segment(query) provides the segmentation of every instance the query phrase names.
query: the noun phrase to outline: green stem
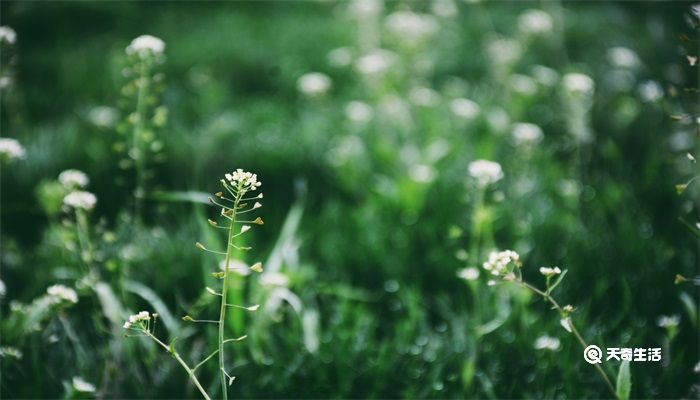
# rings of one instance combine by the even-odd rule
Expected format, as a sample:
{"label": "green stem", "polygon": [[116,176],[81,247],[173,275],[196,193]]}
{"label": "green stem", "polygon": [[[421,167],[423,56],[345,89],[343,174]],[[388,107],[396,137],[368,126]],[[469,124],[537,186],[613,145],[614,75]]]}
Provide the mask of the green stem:
{"label": "green stem", "polygon": [[236,213],[241,197],[239,193],[236,197],[231,215],[228,236],[223,284],[221,300],[219,323],[218,352],[219,350],[219,365],[221,377],[222,395],[224,400],[227,400],[227,392],[226,375],[224,361],[224,353],[223,349],[224,343],[224,333],[226,310],[228,287],[228,281],[229,269],[231,257],[236,218]]}
{"label": "green stem", "polygon": [[134,216],[137,221],[140,219],[141,207],[141,200],[144,194],[144,171],[145,153],[142,149],[140,136],[143,132],[144,126],[147,90],[147,81],[148,69],[145,61],[141,61],[140,66],[140,72],[138,80],[138,91],[136,109],[137,117],[133,132],[132,143],[132,148],[134,152],[136,177],[135,192]]}
{"label": "green stem", "polygon": [[[541,296],[555,308],[563,316],[567,314],[554,298],[550,295],[523,281],[516,280],[514,282],[536,293]],[[602,368],[597,364],[593,364],[599,374],[603,379],[615,398],[617,398],[617,393],[614,386]],[[568,324],[576,338],[584,349],[589,346],[583,338],[575,326],[570,318],[568,318]]]}
{"label": "green stem", "polygon": [[143,330],[145,334],[156,342],[175,358],[187,373],[190,379],[194,384],[206,400],[212,400],[206,392],[194,373],[194,369],[190,368],[187,364],[181,357],[174,348],[171,348],[156,337],[148,330]]}

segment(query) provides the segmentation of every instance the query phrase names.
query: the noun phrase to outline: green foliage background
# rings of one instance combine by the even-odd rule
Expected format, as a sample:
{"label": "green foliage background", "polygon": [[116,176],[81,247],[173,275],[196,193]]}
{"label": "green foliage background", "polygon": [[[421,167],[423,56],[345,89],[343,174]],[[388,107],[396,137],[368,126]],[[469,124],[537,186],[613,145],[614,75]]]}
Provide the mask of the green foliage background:
{"label": "green foliage background", "polygon": [[[419,398],[609,397],[594,369],[584,362],[580,346],[544,302],[512,287],[487,287],[484,271],[478,281],[466,282],[455,275],[460,268],[481,264],[490,248],[513,248],[523,256],[525,279],[542,287],[538,267],[557,265],[570,271],[555,296],[577,307],[573,319],[588,342],[608,347],[664,347],[663,363],[631,363],[632,397],[697,397],[698,329],[696,284],[674,285],[674,275],[697,276],[697,187],[691,184],[680,197],[673,187],[699,173],[685,153],[697,154],[697,66],[690,66],[684,54],[697,55],[697,18],[690,13],[691,3],[459,2],[456,16],[439,18],[440,31],[418,49],[406,49],[383,35],[382,46],[394,50],[401,59],[378,85],[367,85],[354,69],[329,66],[327,54],[342,45],[358,51],[358,25],[349,14],[347,2],[3,2],[0,7],[2,23],[17,30],[17,45],[2,53],[2,66],[13,72],[13,85],[2,93],[1,135],[17,138],[27,149],[27,158],[2,166],[2,280],[8,288],[2,300],[2,345],[20,348],[23,358],[3,357],[0,387],[4,398],[50,398],[80,396],[70,386],[76,375],[96,385],[98,396],[109,398],[169,398],[198,397],[185,375],[167,355],[147,341],[124,337],[121,323],[128,313],[147,308],[172,317],[159,332],[164,338],[178,337],[177,346],[188,360],[202,359],[215,336],[214,329],[187,326],[178,317],[216,312],[203,290],[219,262],[196,251],[194,241],[216,243],[205,222],[217,211],[200,203],[173,201],[172,191],[216,192],[222,174],[240,167],[257,173],[263,182],[265,225],[251,236],[255,250],[244,261],[266,260],[289,278],[288,294],[299,302],[231,318],[227,328],[250,338],[232,347],[233,396],[256,398]],[[144,223],[134,224],[127,219],[134,197],[112,146],[119,139],[115,128],[96,126],[89,116],[93,107],[119,105],[125,48],[133,38],[148,32],[166,41],[164,104],[169,108],[168,124],[158,132],[167,159],[153,167],[153,189],[162,193],[147,200]],[[80,277],[80,260],[63,245],[72,240],[58,216],[48,217],[37,196],[37,186],[71,167],[86,171],[99,202],[91,217],[102,249],[100,285],[79,289],[80,301],[73,307],[47,310],[38,329],[26,328],[13,317],[11,302],[30,304],[55,282],[73,286]],[[563,74],[574,71],[590,74],[596,84],[590,118],[594,141],[580,144],[569,133],[561,85],[539,85],[535,94],[520,94],[507,84],[512,73],[530,76],[537,63]],[[473,243],[475,195],[466,167],[478,157],[500,162],[506,176],[487,192],[482,243]],[[554,18],[553,32],[529,42],[518,32],[517,17],[528,8],[544,9]],[[533,122],[542,127],[545,138],[528,153],[513,145],[509,128],[497,124],[499,112],[513,122]],[[495,34],[523,42],[524,53],[502,76],[486,49]],[[297,91],[297,78],[310,71],[324,72],[333,80],[329,94],[311,99]],[[250,277],[233,283],[243,304],[282,296]],[[465,123],[450,113],[449,99],[464,96],[480,105],[482,115]],[[347,120],[343,110],[350,100],[364,100],[375,109],[374,120],[362,125]],[[608,48],[625,45],[639,55],[639,66],[627,71],[610,64]],[[441,101],[431,108],[409,103],[409,91],[418,84],[438,91]],[[638,86],[649,79],[661,83],[665,97],[652,102],[641,99]],[[404,121],[379,108],[391,95],[405,102],[409,117]],[[402,9],[430,12],[430,2],[386,2],[383,15]],[[560,351],[534,350],[533,342],[544,334],[561,339]],[[201,372],[202,382],[217,396],[216,363]],[[655,323],[660,315],[680,315],[680,324],[672,333]],[[426,182],[411,178],[414,164],[427,165],[436,177]],[[435,68],[420,77],[413,69],[421,59],[431,60]],[[613,382],[619,365],[603,363]]]}

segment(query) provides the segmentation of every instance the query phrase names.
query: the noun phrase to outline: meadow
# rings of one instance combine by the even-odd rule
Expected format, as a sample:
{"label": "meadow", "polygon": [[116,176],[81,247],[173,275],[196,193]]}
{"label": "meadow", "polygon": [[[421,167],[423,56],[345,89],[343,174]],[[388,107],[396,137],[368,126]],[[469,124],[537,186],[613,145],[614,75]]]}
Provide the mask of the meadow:
{"label": "meadow", "polygon": [[[700,6],[691,2],[560,2],[350,0],[265,2],[2,1],[0,8],[0,396],[4,398],[570,398],[698,398],[700,394],[699,268],[700,206],[698,67]],[[610,348],[649,350],[647,359],[606,359]],[[587,363],[587,345],[598,345],[603,351],[601,363]]]}

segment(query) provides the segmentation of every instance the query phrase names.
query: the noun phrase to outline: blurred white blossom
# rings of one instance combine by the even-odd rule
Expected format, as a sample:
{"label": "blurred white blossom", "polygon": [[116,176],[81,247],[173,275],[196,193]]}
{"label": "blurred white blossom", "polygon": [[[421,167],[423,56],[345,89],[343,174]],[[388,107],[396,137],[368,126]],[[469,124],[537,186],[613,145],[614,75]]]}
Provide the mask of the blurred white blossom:
{"label": "blurred white blossom", "polygon": [[375,49],[361,56],[356,60],[355,67],[356,71],[364,75],[377,75],[385,73],[394,63],[397,57],[393,52],[381,49]]}
{"label": "blurred white blossom", "polygon": [[456,116],[467,120],[475,118],[480,112],[480,108],[478,104],[471,100],[464,98],[457,98],[452,100],[450,104],[450,109],[452,113]]}
{"label": "blurred white blossom", "polygon": [[679,325],[680,321],[680,316],[676,314],[677,315],[664,316],[660,316],[657,320],[656,322],[658,326],[664,328],[675,327]]}
{"label": "blurred white blossom", "polygon": [[119,113],[115,108],[106,106],[96,106],[91,109],[88,114],[88,118],[95,126],[110,128],[116,126],[119,119]]}
{"label": "blurred white blossom", "polygon": [[587,75],[580,73],[567,73],[563,78],[563,84],[566,91],[573,94],[592,94],[594,87],[594,81]]}
{"label": "blurred white blossom", "polygon": [[559,267],[552,267],[554,268],[548,267],[541,267],[539,270],[540,273],[546,277],[550,277],[556,275],[561,274],[561,271]]}
{"label": "blurred white blossom", "polygon": [[271,287],[285,287],[289,285],[289,278],[285,274],[278,272],[271,271],[267,271],[262,274],[259,281],[262,286]]}
{"label": "blurred white blossom", "polygon": [[10,138],[0,138],[0,156],[6,157],[11,160],[16,159],[20,159],[25,158],[26,152],[23,146],[16,139]]}
{"label": "blurred white blossom", "polygon": [[394,36],[398,40],[405,44],[411,45],[422,42],[435,33],[438,29],[439,25],[433,16],[428,14],[421,14],[403,10],[394,12],[386,17],[385,23],[388,32]]}
{"label": "blurred white blossom", "polygon": [[480,273],[478,269],[474,267],[466,267],[468,268],[464,268],[457,271],[457,276],[462,279],[469,281],[473,281],[479,278]]}
{"label": "blurred white blossom", "polygon": [[638,88],[638,92],[641,99],[646,102],[654,102],[659,100],[664,97],[664,92],[662,86],[658,81],[646,81],[640,84]]}
{"label": "blurred white blossom", "polygon": [[312,72],[302,75],[297,81],[297,89],[302,93],[309,96],[319,96],[327,93],[331,86],[331,79],[325,74],[317,72]]}
{"label": "blurred white blossom", "polygon": [[85,173],[81,171],[73,169],[69,169],[64,171],[60,173],[58,177],[58,181],[65,187],[69,189],[84,188],[89,184],[89,179]]}
{"label": "blurred white blossom", "polygon": [[508,267],[512,262],[516,267],[519,266],[520,260],[519,254],[511,250],[506,250],[498,252],[494,251],[490,252],[488,260],[483,263],[483,268],[488,271],[493,275],[503,275],[508,271]]}
{"label": "blurred white blossom", "polygon": [[534,344],[534,348],[538,350],[543,350],[545,349],[553,351],[557,351],[560,347],[560,339],[544,335],[536,339]]}
{"label": "blurred white blossom", "polygon": [[607,50],[607,58],[610,63],[614,66],[620,68],[627,68],[631,69],[636,67],[640,64],[639,58],[635,52],[631,49],[626,47],[618,46],[617,47],[613,47]]}
{"label": "blurred white blossom", "polygon": [[64,205],[75,209],[92,210],[96,204],[97,200],[95,195],[89,192],[85,191],[73,191],[64,197],[63,202]]}
{"label": "blurred white blossom", "polygon": [[551,31],[553,27],[553,19],[546,11],[531,9],[533,10],[527,10],[518,17],[518,27],[522,33],[532,35],[538,35],[547,33]]}
{"label": "blurred white blossom", "polygon": [[16,42],[17,36],[15,30],[8,26],[0,26],[0,42],[6,42],[9,44],[13,44]]}
{"label": "blurred white blossom", "polygon": [[413,104],[424,107],[435,107],[440,103],[441,97],[436,91],[430,88],[426,87],[415,87],[410,90],[409,95],[409,99]]}
{"label": "blurred white blossom", "polygon": [[485,160],[477,160],[470,163],[468,167],[469,175],[475,179],[480,187],[485,187],[502,179],[503,173],[501,165],[496,162]]}
{"label": "blurred white blossom", "polygon": [[340,68],[349,66],[353,60],[353,54],[352,50],[348,47],[340,47],[330,51],[327,56],[328,63],[332,66]]}
{"label": "blurred white blossom", "polygon": [[57,284],[58,285],[53,285],[47,288],[47,293],[51,296],[53,296],[58,299],[72,303],[78,303],[78,298],[77,294],[74,290],[63,285]]}
{"label": "blurred white blossom", "polygon": [[95,392],[96,389],[94,385],[84,380],[82,377],[76,376],[77,377],[73,377],[72,382],[73,388],[77,391],[83,393],[91,393]]}
{"label": "blurred white blossom", "polygon": [[374,111],[372,107],[366,103],[359,101],[350,101],[345,107],[345,114],[348,119],[354,122],[362,123],[371,120],[374,114]]}
{"label": "blurred white blossom", "polygon": [[159,38],[151,35],[142,35],[132,40],[132,41],[126,49],[127,54],[137,54],[140,58],[144,58],[150,55],[161,55],[165,49],[165,42]]}
{"label": "blurred white blossom", "polygon": [[453,0],[433,0],[431,4],[431,12],[436,15],[440,17],[447,18],[457,15],[458,11],[457,6]]}
{"label": "blurred white blossom", "polygon": [[530,123],[516,123],[513,128],[513,132],[512,133],[514,141],[518,144],[533,144],[538,142],[542,139],[543,135],[542,129],[538,125]]}
{"label": "blurred white blossom", "polygon": [[532,74],[535,79],[542,85],[550,87],[556,85],[559,79],[559,75],[557,71],[551,68],[544,66],[540,65],[536,65],[532,67]]}

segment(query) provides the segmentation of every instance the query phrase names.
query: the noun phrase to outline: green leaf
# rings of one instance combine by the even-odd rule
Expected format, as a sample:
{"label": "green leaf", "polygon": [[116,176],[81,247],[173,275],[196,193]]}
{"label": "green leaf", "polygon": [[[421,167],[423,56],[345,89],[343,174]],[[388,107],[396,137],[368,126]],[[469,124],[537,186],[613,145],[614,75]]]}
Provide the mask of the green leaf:
{"label": "green leaf", "polygon": [[171,354],[176,354],[176,350],[174,346],[175,342],[178,338],[174,338],[169,344],[168,348],[168,352]]}
{"label": "green leaf", "polygon": [[185,202],[206,204],[210,204],[209,200],[210,194],[204,192],[194,191],[155,191],[150,194],[149,198],[156,201],[169,202]]}
{"label": "green leaf", "polygon": [[630,396],[631,386],[631,375],[630,370],[629,361],[622,361],[619,370],[617,380],[617,395],[619,400],[628,400]]}
{"label": "green leaf", "polygon": [[675,185],[675,187],[676,190],[678,195],[679,195],[683,194],[687,187],[687,184],[679,184]]}
{"label": "green leaf", "polygon": [[563,270],[561,274],[559,275],[557,279],[549,288],[548,293],[551,294],[554,290],[562,281],[568,270]]}

